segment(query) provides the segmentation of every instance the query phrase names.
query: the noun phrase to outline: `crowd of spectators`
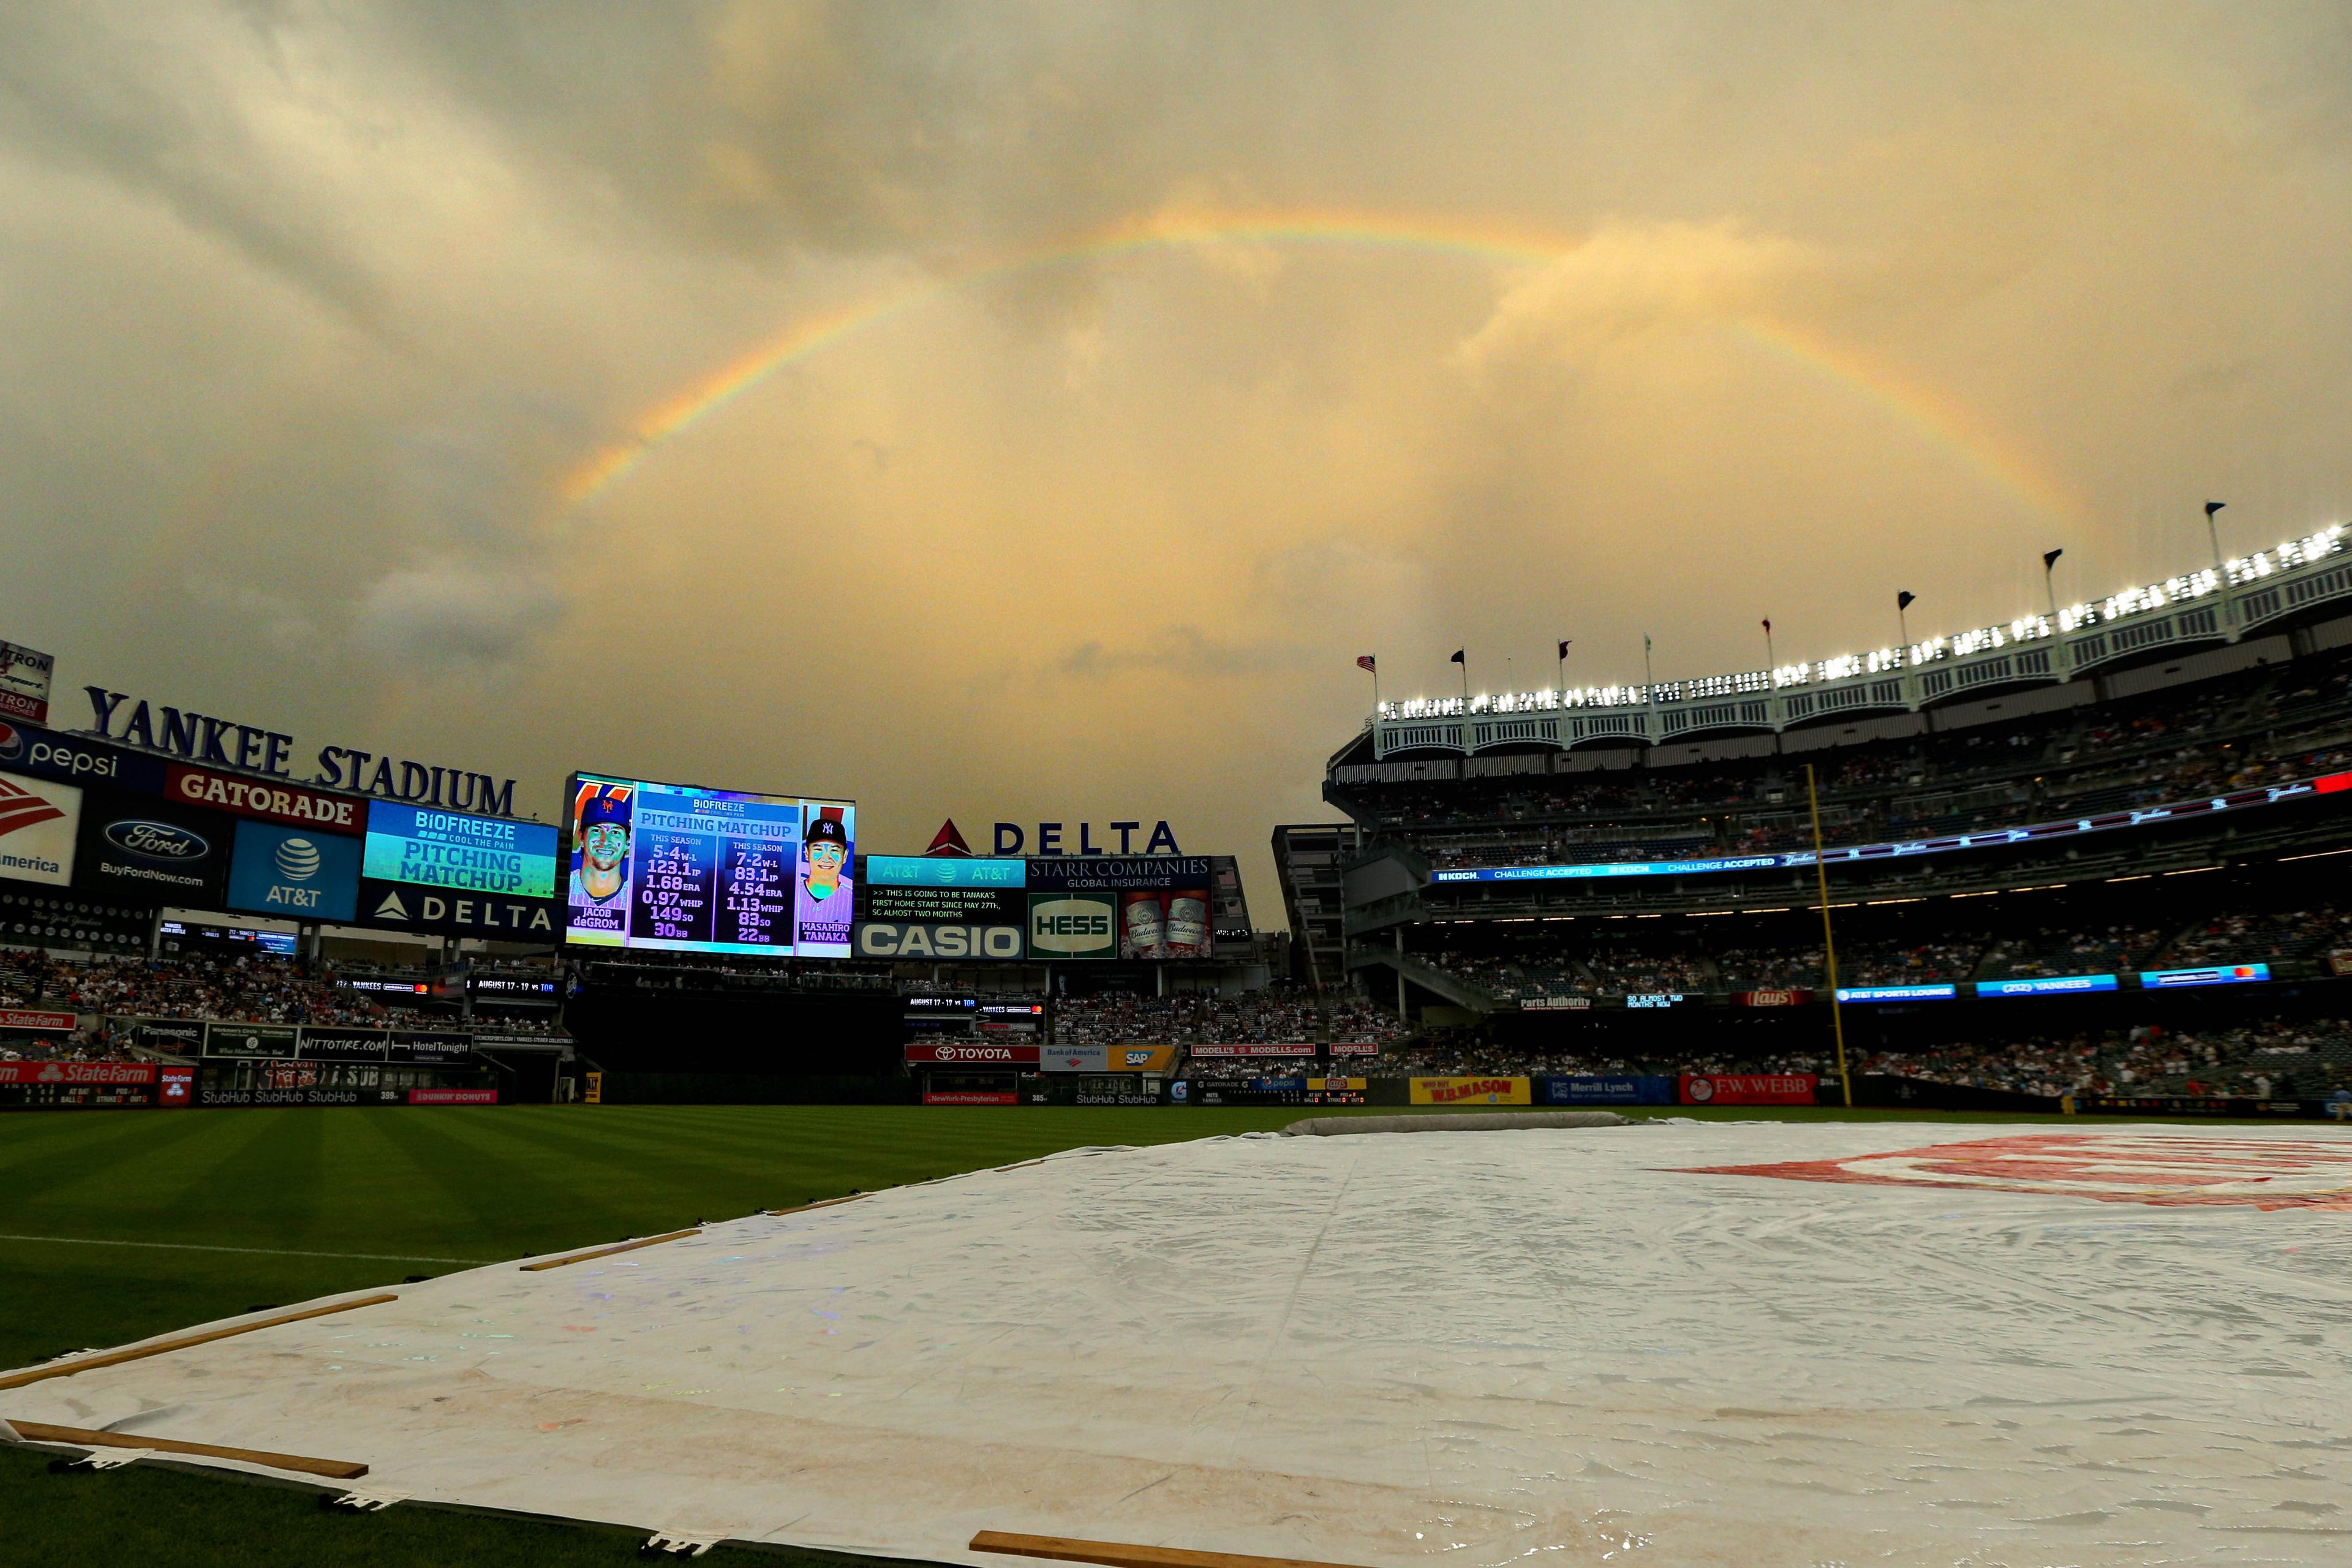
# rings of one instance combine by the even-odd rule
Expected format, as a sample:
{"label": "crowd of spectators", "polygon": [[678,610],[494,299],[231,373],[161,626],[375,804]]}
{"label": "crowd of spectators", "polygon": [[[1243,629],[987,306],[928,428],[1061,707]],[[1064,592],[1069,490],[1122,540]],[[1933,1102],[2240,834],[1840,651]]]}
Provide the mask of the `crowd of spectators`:
{"label": "crowd of spectators", "polygon": [[[223,957],[184,954],[158,959],[105,954],[66,960],[45,952],[14,950],[0,954],[0,1005],[98,1016],[100,1028],[112,1029],[110,1021],[140,1018],[289,1024],[320,1026],[448,1028],[460,1016],[446,1003],[436,1012],[386,1005],[383,992],[354,984],[389,978],[404,984],[427,984],[421,973],[398,973],[255,954]],[[489,1032],[541,1035],[563,1033],[551,1011],[495,1005],[477,1015],[474,1026]]]}
{"label": "crowd of spectators", "polygon": [[[2352,1019],[2291,1020],[2273,1017],[2232,1028],[2189,1031],[2142,1025],[2123,1030],[2002,1042],[1958,1042],[1858,1055],[1849,1064],[1853,1073],[2055,1098],[2067,1095],[2322,1100],[2352,1089]],[[1835,1075],[1834,1058],[1826,1052],[1742,1053],[1722,1050],[1644,1057],[1547,1050],[1504,1045],[1468,1032],[1428,1036],[1381,1058],[1379,1070],[1402,1076],[1640,1075],[1745,1072]]]}
{"label": "crowd of spectators", "polygon": [[[1831,844],[1853,844],[2138,807],[2325,773],[2352,765],[2352,662],[2324,668],[2259,669],[2130,702],[2044,715],[2000,725],[1930,733],[1819,760],[1822,831]],[[1442,868],[1535,863],[1601,863],[1784,851],[1811,845],[1802,766],[1780,755],[1740,763],[1346,786],[1344,802],[1370,826],[1411,842]]]}
{"label": "crowd of spectators", "polygon": [[[2185,903],[2168,919],[2134,918],[2145,904],[2110,902],[2088,906],[2122,913],[2051,920],[2046,910],[2022,929],[2001,930],[1972,906],[1952,905],[1948,916],[1918,916],[1893,924],[1840,915],[1837,981],[1842,987],[1958,983],[2238,963],[2308,962],[2324,969],[2352,973],[2352,906],[2252,912],[2236,909],[2189,918]],[[1819,940],[1711,942],[1715,929],[1693,920],[1681,929],[1661,924],[1645,942],[1626,942],[1612,933],[1630,928],[1576,922],[1538,927],[1542,936],[1517,934],[1530,928],[1502,925],[1471,939],[1450,935],[1447,945],[1407,953],[1505,1004],[1548,995],[1611,996],[1663,993],[1699,994],[1822,989],[1827,984],[1825,955]]]}
{"label": "crowd of spectators", "polygon": [[1988,979],[2031,978],[2069,974],[2118,973],[2137,968],[2161,947],[2169,932],[2165,928],[2111,921],[2093,930],[2073,925],[2047,926],[2002,940],[1985,959],[1979,977]]}
{"label": "crowd of spectators", "polygon": [[1054,1040],[1058,1044],[1313,1044],[1321,1040],[1344,1043],[1387,1042],[1405,1032],[1394,1017],[1353,994],[1328,994],[1318,999],[1314,992],[1288,984],[1233,995],[1212,993],[1182,993],[1162,997],[1117,991],[1057,998],[1053,1006]]}
{"label": "crowd of spectators", "polygon": [[2189,1031],[2146,1024],[2105,1034],[2081,1034],[2047,1041],[1943,1045],[1924,1051],[1874,1053],[1859,1070],[1959,1085],[2051,1096],[2080,1094],[2270,1099],[2280,1096],[2318,1099],[2352,1087],[2352,1021],[2266,1018],[2235,1027]]}

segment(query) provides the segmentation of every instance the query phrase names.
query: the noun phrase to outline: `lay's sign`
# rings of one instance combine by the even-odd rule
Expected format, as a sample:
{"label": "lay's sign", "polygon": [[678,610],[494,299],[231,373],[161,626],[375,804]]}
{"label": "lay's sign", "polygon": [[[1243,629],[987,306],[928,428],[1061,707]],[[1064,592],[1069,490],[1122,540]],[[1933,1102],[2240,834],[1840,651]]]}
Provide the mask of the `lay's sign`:
{"label": "lay's sign", "polygon": [[1410,1081],[1410,1103],[1420,1105],[1486,1104],[1490,1105],[1530,1105],[1530,1079],[1526,1077],[1414,1077]]}

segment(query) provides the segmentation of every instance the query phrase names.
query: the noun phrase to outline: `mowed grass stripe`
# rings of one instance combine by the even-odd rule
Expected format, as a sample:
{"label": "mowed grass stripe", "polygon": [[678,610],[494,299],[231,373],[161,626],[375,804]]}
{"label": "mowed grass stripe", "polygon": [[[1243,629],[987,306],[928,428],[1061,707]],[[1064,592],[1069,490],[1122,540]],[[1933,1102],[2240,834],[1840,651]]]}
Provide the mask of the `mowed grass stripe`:
{"label": "mowed grass stripe", "polygon": [[[80,1184],[91,1184],[90,1199],[104,1205],[119,1201],[120,1193],[110,1189],[113,1173],[127,1158],[137,1158],[185,1144],[201,1145],[227,1135],[227,1128],[210,1125],[214,1118],[192,1110],[156,1115],[138,1110],[10,1113],[0,1123],[11,1157],[0,1169],[0,1189],[18,1209],[41,1204]],[[20,1149],[17,1129],[29,1127],[35,1131]],[[44,1123],[61,1128],[61,1135],[43,1137]]]}
{"label": "mowed grass stripe", "polygon": [[0,1233],[0,1243],[118,1247],[289,1258],[326,1258],[349,1260],[444,1263],[478,1266],[501,1260],[494,1258],[302,1250],[164,1241],[6,1233]]}
{"label": "mowed grass stripe", "polygon": [[286,1118],[247,1110],[169,1112],[215,1122],[212,1138],[193,1143],[180,1162],[125,1160],[109,1169],[103,1193],[84,1186],[70,1194],[80,1224],[69,1227],[50,1223],[41,1228],[121,1235],[121,1226],[103,1222],[106,1212],[137,1207],[142,1194],[172,1194],[172,1202],[156,1222],[205,1232],[204,1239],[249,1246],[321,1248],[342,1237],[332,1195],[323,1188],[331,1178],[320,1112],[298,1110]]}
{"label": "mowed grass stripe", "polygon": [[600,1181],[578,1162],[554,1161],[509,1135],[485,1136],[478,1128],[466,1129],[464,1116],[454,1119],[426,1108],[415,1112],[385,1111],[373,1113],[396,1118],[388,1130],[411,1156],[420,1179],[430,1185],[434,1202],[415,1211],[421,1220],[432,1209],[472,1236],[497,1239],[508,1252],[544,1250],[560,1243],[553,1238],[584,1230],[599,1240],[627,1213],[626,1194]]}
{"label": "mowed grass stripe", "polygon": [[552,1218],[508,1200],[493,1175],[500,1162],[530,1157],[528,1151],[487,1159],[469,1143],[450,1142],[448,1128],[434,1109],[420,1108],[414,1113],[359,1113],[370,1119],[362,1132],[381,1154],[384,1190],[410,1194],[398,1226],[385,1232],[421,1250],[439,1248],[459,1217],[477,1246],[505,1259],[552,1248],[574,1227],[601,1238],[624,1217],[610,1203],[611,1189],[562,1163],[532,1158],[547,1193],[561,1201],[562,1212]]}

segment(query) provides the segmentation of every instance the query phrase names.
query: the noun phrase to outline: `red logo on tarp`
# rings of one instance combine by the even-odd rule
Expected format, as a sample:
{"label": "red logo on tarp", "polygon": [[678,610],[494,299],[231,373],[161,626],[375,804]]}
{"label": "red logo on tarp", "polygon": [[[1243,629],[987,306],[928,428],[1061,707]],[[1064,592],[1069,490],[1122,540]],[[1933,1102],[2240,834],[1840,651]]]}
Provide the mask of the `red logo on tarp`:
{"label": "red logo on tarp", "polygon": [[1803,1162],[1692,1169],[1685,1173],[1733,1174],[1820,1182],[1965,1189],[2070,1196],[2164,1206],[2252,1206],[2261,1209],[2352,1209],[2352,1142],[2277,1138],[2224,1138],[2117,1132],[2091,1134],[2049,1133],[1940,1144],[1894,1152]]}

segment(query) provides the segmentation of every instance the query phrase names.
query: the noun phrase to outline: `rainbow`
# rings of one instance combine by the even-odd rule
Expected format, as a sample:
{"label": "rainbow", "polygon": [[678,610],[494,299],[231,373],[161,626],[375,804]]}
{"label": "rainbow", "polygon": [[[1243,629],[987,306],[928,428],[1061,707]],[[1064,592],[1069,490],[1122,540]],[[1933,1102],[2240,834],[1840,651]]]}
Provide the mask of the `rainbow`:
{"label": "rainbow", "polygon": [[[559,491],[567,508],[590,502],[656,449],[787,366],[802,363],[869,329],[960,290],[1034,271],[1139,252],[1224,243],[1359,247],[1445,256],[1513,268],[1542,267],[1576,249],[1581,241],[1559,234],[1443,217],[1310,208],[1265,211],[1167,212],[1129,219],[1097,232],[982,260],[807,316],[628,421],[625,433],[598,449],[563,479]],[[1786,322],[1750,317],[1732,329],[1746,342],[1863,395],[1922,437],[1958,458],[1985,481],[2039,514],[2071,524],[2085,521],[2085,510],[2064,485],[2020,447],[1944,394]]]}

